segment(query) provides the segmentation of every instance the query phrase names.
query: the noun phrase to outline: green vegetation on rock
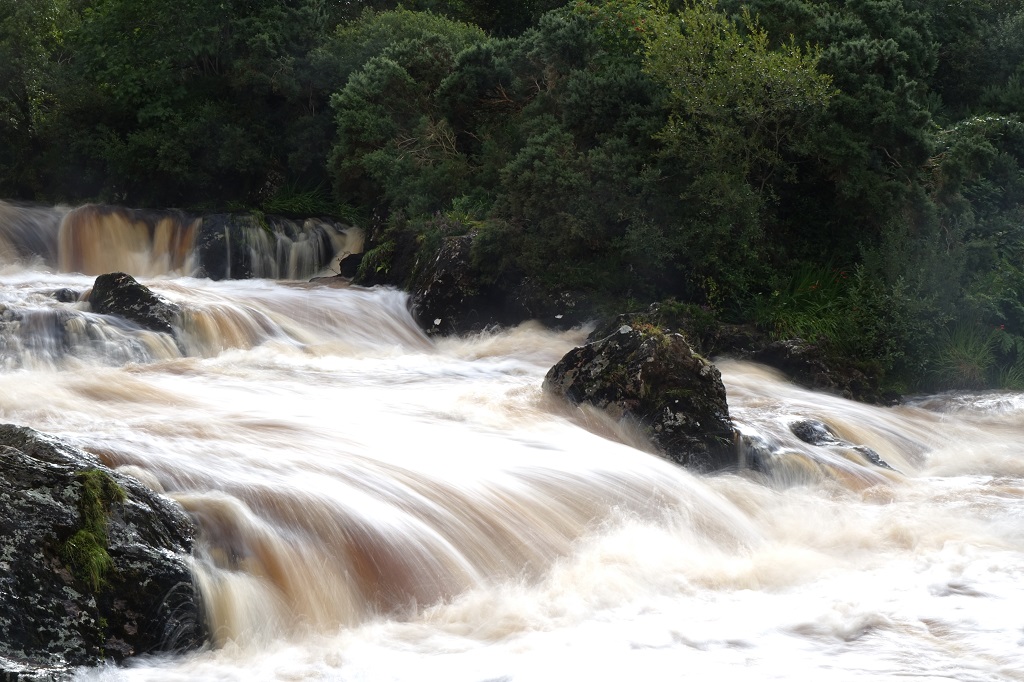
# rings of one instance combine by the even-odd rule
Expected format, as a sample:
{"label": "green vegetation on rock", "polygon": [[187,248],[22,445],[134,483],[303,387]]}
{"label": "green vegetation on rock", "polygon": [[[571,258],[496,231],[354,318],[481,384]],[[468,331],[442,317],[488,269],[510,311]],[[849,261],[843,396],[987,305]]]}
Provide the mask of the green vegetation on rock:
{"label": "green vegetation on rock", "polygon": [[108,473],[100,469],[93,469],[77,473],[76,478],[81,489],[78,504],[82,526],[60,547],[61,558],[68,564],[76,578],[87,585],[95,592],[103,586],[106,576],[114,568],[107,546],[107,521],[113,505],[125,501],[126,493]]}

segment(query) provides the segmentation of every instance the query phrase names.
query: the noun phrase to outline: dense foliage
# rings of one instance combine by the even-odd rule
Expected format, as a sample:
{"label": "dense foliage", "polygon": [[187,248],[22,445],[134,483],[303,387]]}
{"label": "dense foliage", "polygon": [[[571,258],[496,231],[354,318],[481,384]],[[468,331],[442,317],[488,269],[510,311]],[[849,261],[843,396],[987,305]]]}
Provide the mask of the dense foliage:
{"label": "dense foliage", "polygon": [[372,229],[370,266],[385,278],[397,254],[434,249],[443,237],[473,232],[476,265],[496,282],[522,282],[551,295],[567,291],[610,310],[668,298],[727,320],[753,321],[775,335],[811,338],[836,353],[868,363],[894,387],[1024,385],[1024,9],[1017,0],[543,0],[510,4],[483,0],[347,1],[335,0],[0,0],[0,196],[41,201],[103,200],[141,206],[246,207],[267,211],[362,216]]}

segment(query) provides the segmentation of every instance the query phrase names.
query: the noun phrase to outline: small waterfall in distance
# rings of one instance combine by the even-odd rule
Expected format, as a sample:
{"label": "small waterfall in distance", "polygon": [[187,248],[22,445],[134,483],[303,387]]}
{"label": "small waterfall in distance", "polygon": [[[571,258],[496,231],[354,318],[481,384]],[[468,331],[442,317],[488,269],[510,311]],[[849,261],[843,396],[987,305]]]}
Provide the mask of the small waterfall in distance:
{"label": "small waterfall in distance", "polygon": [[138,277],[195,276],[218,280],[256,278],[298,280],[328,273],[341,256],[362,251],[362,234],[360,229],[313,217],[300,221],[274,216],[261,217],[245,214],[214,214],[199,216],[176,210],[147,210],[91,204],[71,209],[16,205],[0,201],[0,268],[41,260],[44,266],[63,272],[93,275],[119,271]]}
{"label": "small waterfall in distance", "polygon": [[68,209],[60,207],[56,208],[14,205],[0,201],[0,268],[13,263],[42,259],[46,265],[56,266],[58,235],[62,220]]}

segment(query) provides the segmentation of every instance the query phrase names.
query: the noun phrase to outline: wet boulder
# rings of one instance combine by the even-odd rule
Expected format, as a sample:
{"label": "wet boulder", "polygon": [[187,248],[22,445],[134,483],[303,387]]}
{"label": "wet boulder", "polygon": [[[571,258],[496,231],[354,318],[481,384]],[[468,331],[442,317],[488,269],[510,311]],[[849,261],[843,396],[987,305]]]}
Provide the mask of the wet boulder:
{"label": "wet boulder", "polygon": [[437,253],[414,278],[410,287],[412,295],[412,312],[418,324],[429,334],[453,334],[478,331],[495,322],[494,307],[490,289],[483,281],[471,262],[471,250],[475,234],[446,237]]}
{"label": "wet boulder", "polygon": [[233,279],[245,279],[253,276],[252,259],[248,246],[254,233],[262,229],[255,217],[247,215],[225,214],[212,214],[204,216],[196,236],[194,250],[197,267],[197,274],[214,280]]}
{"label": "wet boulder", "polygon": [[50,296],[59,302],[64,303],[75,303],[80,299],[81,293],[69,288],[61,288],[48,292]]}
{"label": "wet boulder", "polygon": [[208,636],[189,560],[196,527],[178,505],[146,488],[135,479],[105,468],[95,457],[27,428],[0,424],[0,633],[0,674],[12,679],[61,678],[73,667],[121,661],[138,654],[187,651],[204,645]]}
{"label": "wet boulder", "polygon": [[793,339],[774,341],[763,345],[750,353],[750,360],[774,367],[782,371],[793,379],[797,384],[820,390],[840,393],[842,377],[837,375],[822,348],[816,344],[798,338]]}
{"label": "wet boulder", "polygon": [[507,284],[504,304],[505,318],[515,323],[526,320],[537,320],[549,328],[562,329],[569,329],[586,323],[593,319],[594,306],[590,297],[586,292],[570,289],[550,290],[532,278],[525,278],[517,282]]}
{"label": "wet boulder", "polygon": [[894,470],[876,451],[865,445],[856,445],[840,438],[828,425],[823,422],[813,419],[803,419],[790,424],[790,429],[793,434],[802,441],[811,445],[855,453],[871,464],[885,469]]}
{"label": "wet boulder", "polygon": [[545,376],[544,387],[576,404],[585,403],[603,409],[616,419],[628,419],[638,424],[658,450],[671,461],[701,471],[717,470],[736,464],[736,433],[729,416],[725,390],[719,371],[708,361],[694,352],[682,336],[653,326],[625,324],[605,337],[590,342],[569,352]]}
{"label": "wet boulder", "polygon": [[439,250],[425,266],[418,269],[408,287],[412,294],[412,308],[415,319],[428,334],[452,334],[476,332],[493,326],[518,324],[527,320],[537,320],[549,327],[569,328],[587,321],[593,306],[582,292],[568,291],[552,292],[533,280],[514,276],[495,277],[474,264],[472,254],[476,232],[463,235],[445,237]]}
{"label": "wet boulder", "polygon": [[722,353],[773,367],[783,372],[796,384],[813,390],[824,391],[849,399],[875,404],[891,405],[898,401],[898,395],[884,393],[881,389],[877,376],[871,376],[850,360],[827,352],[821,345],[800,339],[772,340],[744,332],[741,327],[731,327],[731,338],[723,334]]}
{"label": "wet boulder", "polygon": [[346,255],[339,260],[338,267],[338,275],[345,278],[350,279],[355,278],[358,272],[364,256],[364,253],[354,253]]}
{"label": "wet boulder", "polygon": [[88,299],[93,311],[102,314],[114,315],[130,321],[146,329],[175,335],[175,326],[180,316],[180,308],[160,297],[126,273],[116,272],[97,276]]}

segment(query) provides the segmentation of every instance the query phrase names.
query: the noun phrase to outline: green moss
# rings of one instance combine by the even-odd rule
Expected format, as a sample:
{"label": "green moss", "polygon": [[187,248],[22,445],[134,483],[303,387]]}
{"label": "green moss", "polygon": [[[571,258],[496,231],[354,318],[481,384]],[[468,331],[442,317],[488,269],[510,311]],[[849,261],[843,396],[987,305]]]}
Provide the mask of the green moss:
{"label": "green moss", "polygon": [[113,563],[106,549],[106,537],[99,538],[88,530],[82,529],[74,534],[64,545],[62,549],[62,557],[72,570],[76,578],[89,585],[93,591],[98,591],[105,581],[105,576],[113,567]]}
{"label": "green moss", "polygon": [[60,554],[76,578],[90,586],[94,592],[99,590],[105,582],[105,577],[114,566],[108,552],[106,528],[112,504],[125,501],[126,493],[107,472],[99,469],[77,472],[76,478],[81,487],[81,493],[78,504],[82,525],[62,546]]}

